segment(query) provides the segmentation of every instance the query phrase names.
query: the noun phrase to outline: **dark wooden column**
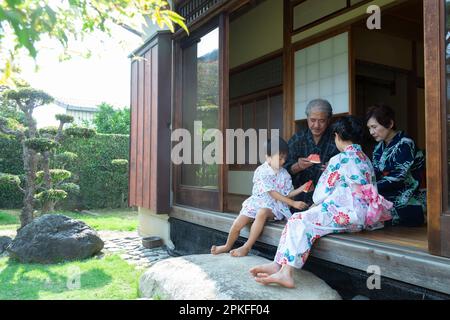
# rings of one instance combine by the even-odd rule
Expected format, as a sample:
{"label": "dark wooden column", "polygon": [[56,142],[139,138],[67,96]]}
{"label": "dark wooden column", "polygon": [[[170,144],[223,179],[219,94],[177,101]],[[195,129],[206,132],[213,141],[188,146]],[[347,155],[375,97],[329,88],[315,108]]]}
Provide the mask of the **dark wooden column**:
{"label": "dark wooden column", "polygon": [[170,148],[171,86],[172,42],[170,32],[160,31],[139,49],[135,51],[132,58],[131,77],[131,112],[129,186],[129,205],[143,207],[151,210],[156,213],[167,214],[170,209]]}

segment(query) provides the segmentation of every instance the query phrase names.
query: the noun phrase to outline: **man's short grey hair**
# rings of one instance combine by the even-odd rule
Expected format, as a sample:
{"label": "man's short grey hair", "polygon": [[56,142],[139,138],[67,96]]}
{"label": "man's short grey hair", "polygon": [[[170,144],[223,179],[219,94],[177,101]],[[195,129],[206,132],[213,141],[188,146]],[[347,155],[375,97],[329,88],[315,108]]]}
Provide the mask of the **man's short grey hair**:
{"label": "man's short grey hair", "polygon": [[328,118],[332,118],[333,112],[331,105],[327,100],[323,99],[314,99],[309,102],[306,108],[306,113],[307,117],[309,117],[311,113],[312,109],[314,109],[318,112],[323,112],[327,113],[328,117]]}

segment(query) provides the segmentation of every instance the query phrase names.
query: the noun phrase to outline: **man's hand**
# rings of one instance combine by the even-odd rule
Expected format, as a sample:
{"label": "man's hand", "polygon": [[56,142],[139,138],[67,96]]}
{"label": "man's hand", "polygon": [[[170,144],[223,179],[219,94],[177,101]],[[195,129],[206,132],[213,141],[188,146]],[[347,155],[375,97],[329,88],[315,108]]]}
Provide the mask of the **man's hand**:
{"label": "man's hand", "polygon": [[292,207],[293,207],[299,210],[303,210],[307,208],[308,208],[308,206],[305,202],[299,201],[294,201],[292,205]]}
{"label": "man's hand", "polygon": [[309,168],[310,167],[314,165],[315,164],[311,162],[306,158],[299,158],[297,162],[299,170],[302,171]]}

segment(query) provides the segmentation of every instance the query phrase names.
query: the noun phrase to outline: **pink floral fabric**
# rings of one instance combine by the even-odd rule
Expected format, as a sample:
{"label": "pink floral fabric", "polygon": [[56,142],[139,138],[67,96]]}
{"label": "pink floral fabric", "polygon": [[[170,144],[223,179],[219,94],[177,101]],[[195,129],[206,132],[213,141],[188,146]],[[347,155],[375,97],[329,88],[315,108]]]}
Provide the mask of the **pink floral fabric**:
{"label": "pink floral fabric", "polygon": [[366,229],[373,229],[370,227],[384,221],[391,219],[390,210],[393,204],[378,194],[373,166],[367,156],[363,153],[359,145],[350,145],[342,152],[332,158],[320,178],[313,194],[314,206],[304,212],[294,214],[288,221],[282,234],[275,259],[278,264],[287,264],[300,269],[308,257],[313,244],[319,238],[331,233],[356,232]]}

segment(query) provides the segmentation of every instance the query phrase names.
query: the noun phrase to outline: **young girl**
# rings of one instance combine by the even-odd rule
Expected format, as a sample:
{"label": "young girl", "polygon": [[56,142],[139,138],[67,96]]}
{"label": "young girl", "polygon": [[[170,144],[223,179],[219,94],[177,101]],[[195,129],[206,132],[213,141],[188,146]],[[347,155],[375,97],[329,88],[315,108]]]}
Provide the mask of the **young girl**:
{"label": "young girl", "polygon": [[[230,230],[226,245],[218,246],[213,245],[211,249],[211,254],[218,254],[228,252],[235,257],[246,256],[263,230],[266,220],[281,220],[286,217],[287,220],[291,215],[289,208],[291,206],[300,210],[304,209],[308,206],[303,202],[299,201],[295,201],[291,199],[303,191],[306,184],[293,191],[293,187],[291,177],[283,166],[288,154],[288,145],[283,139],[278,138],[278,148],[275,148],[275,143],[269,140],[267,143],[266,154],[266,162],[257,168],[254,174],[252,195],[242,205],[242,209],[239,215],[234,222]],[[232,250],[233,245],[238,238],[241,230],[254,219],[247,242],[239,248]]]}

